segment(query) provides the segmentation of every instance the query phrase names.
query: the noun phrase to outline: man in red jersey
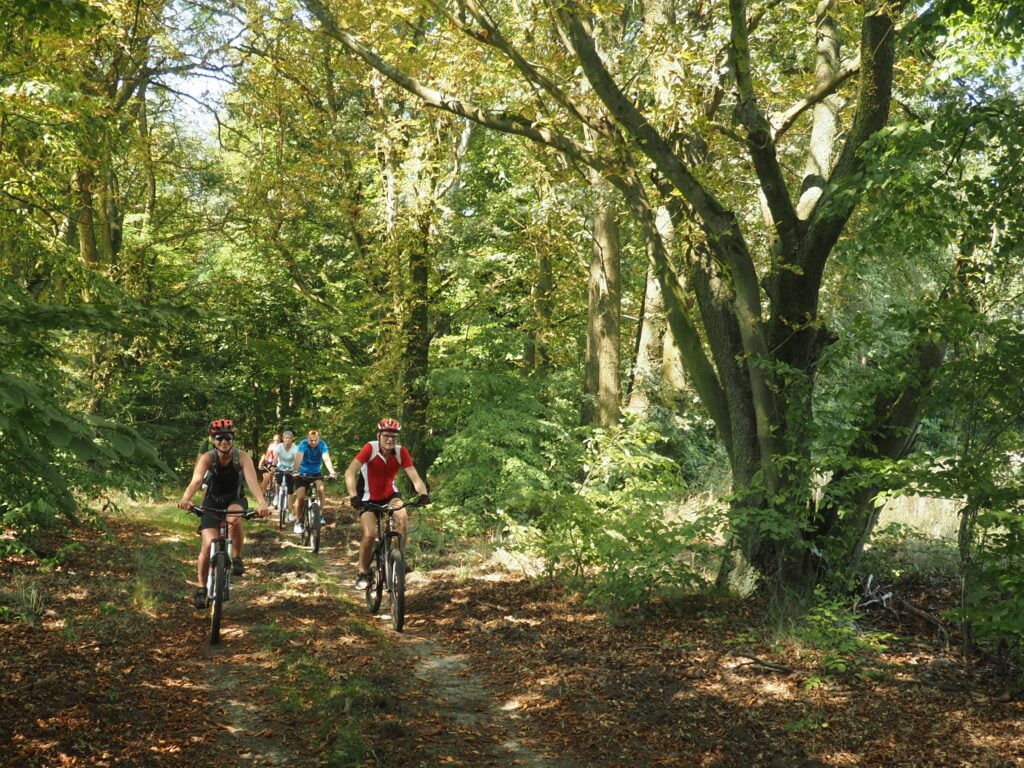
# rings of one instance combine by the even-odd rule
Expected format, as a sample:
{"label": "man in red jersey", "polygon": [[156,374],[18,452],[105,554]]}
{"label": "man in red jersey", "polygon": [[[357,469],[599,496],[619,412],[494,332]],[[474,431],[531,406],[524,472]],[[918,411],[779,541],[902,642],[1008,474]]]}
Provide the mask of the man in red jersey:
{"label": "man in red jersey", "polygon": [[[397,419],[385,418],[378,423],[377,440],[366,443],[350,464],[345,473],[345,482],[352,506],[359,511],[365,501],[395,507],[400,506],[401,498],[395,481],[399,468],[403,469],[416,491],[421,494],[420,505],[429,503],[428,488],[414,466],[409,450],[397,443],[401,427]],[[363,533],[360,547],[359,566],[356,584],[357,589],[365,589],[369,581],[369,567],[375,532],[375,519],[373,513],[359,513]],[[395,522],[403,538],[407,542],[408,515],[405,508],[394,511]]]}

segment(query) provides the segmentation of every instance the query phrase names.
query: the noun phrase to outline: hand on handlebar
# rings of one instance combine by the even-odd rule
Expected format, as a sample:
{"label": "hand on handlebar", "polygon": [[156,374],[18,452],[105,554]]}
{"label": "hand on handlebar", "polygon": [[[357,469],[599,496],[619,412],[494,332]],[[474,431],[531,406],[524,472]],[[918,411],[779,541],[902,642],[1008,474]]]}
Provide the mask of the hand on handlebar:
{"label": "hand on handlebar", "polygon": [[430,498],[428,494],[422,494],[417,501],[417,506],[426,506],[430,504]]}
{"label": "hand on handlebar", "polygon": [[195,505],[188,501],[179,501],[177,505],[179,508],[188,511],[192,511]]}
{"label": "hand on handlebar", "polygon": [[337,480],[338,476],[337,474],[332,472],[328,476],[329,479],[333,481],[333,480]]}
{"label": "hand on handlebar", "polygon": [[359,496],[351,496],[350,499],[350,504],[353,508],[357,510],[361,509],[363,505],[363,499]]}

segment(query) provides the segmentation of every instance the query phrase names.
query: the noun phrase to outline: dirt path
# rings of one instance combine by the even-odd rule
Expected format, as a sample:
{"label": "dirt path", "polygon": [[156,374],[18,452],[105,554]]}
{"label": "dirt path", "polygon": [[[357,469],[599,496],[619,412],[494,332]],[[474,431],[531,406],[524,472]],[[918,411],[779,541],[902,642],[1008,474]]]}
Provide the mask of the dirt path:
{"label": "dirt path", "polygon": [[[171,535],[149,518],[109,520],[110,535],[83,528],[58,568],[26,557],[0,559],[0,648],[0,766],[37,768],[92,766],[325,766],[331,768],[427,768],[499,766],[530,768],[633,768],[637,765],[714,768],[812,768],[824,766],[1022,768],[1024,764],[1024,707],[1011,683],[997,677],[993,667],[943,651],[928,623],[889,611],[864,618],[894,635],[885,654],[853,664],[846,675],[823,676],[820,657],[794,645],[766,645],[755,640],[756,606],[702,595],[613,619],[556,587],[499,572],[417,571],[409,576],[407,632],[395,634],[385,614],[371,618],[353,584],[356,530],[347,525],[328,527],[322,556],[312,557],[273,526],[252,526],[246,549],[247,574],[233,586],[220,648],[207,646],[207,619],[187,605],[195,543],[192,529]],[[793,669],[789,675],[747,662],[747,654]]]}
{"label": "dirt path", "polygon": [[[429,615],[415,613],[424,603],[420,597],[430,591],[433,581],[432,573],[410,573],[407,582],[407,603],[409,611],[402,634],[392,632],[386,594],[378,616],[366,620],[378,622],[389,639],[401,652],[406,662],[402,695],[404,700],[403,714],[416,741],[422,745],[427,737],[433,742],[432,748],[447,765],[518,766],[525,768],[574,768],[578,764],[552,754],[542,755],[527,743],[531,738],[524,734],[514,705],[504,702],[473,669],[468,655],[445,645]],[[342,585],[350,585],[357,568],[359,526],[337,526],[330,540],[335,544],[321,551],[328,565],[325,570]],[[350,595],[361,607],[364,598],[360,591],[351,588]],[[348,544],[338,540],[347,534]]]}

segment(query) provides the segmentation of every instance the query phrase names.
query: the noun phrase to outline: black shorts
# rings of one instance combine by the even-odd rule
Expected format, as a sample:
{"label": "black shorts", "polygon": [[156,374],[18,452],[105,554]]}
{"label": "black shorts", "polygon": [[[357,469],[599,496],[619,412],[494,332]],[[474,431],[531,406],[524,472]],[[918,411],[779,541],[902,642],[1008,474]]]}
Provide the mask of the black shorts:
{"label": "black shorts", "polygon": [[[363,503],[368,503],[383,506],[387,505],[392,500],[396,498],[401,498],[401,493],[395,492],[385,499],[381,500],[372,499]],[[359,516],[365,513],[371,513],[374,511],[372,510],[364,508],[359,511]]]}
{"label": "black shorts", "polygon": [[323,479],[322,475],[319,474],[314,476],[300,476],[293,477],[293,486],[294,490],[298,490],[300,488],[308,488],[317,481]]}
{"label": "black shorts", "polygon": [[[246,498],[218,497],[205,496],[201,506],[217,509],[226,509],[235,504],[240,505],[243,511],[248,509],[248,502]],[[210,528],[218,528],[222,518],[218,515],[208,512],[204,512],[202,516],[197,530],[200,531]]]}

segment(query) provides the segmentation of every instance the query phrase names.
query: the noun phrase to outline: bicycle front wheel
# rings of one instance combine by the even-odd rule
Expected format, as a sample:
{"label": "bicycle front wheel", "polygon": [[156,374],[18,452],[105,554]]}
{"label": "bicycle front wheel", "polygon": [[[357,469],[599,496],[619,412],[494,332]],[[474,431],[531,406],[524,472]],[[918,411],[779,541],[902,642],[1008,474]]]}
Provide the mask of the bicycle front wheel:
{"label": "bicycle front wheel", "polygon": [[313,553],[318,553],[320,548],[321,528],[321,507],[318,500],[314,500],[310,504],[307,514],[307,522],[309,533],[309,541],[310,547]]}
{"label": "bicycle front wheel", "polygon": [[221,622],[227,581],[227,574],[226,555],[219,553],[214,556],[211,566],[213,570],[212,586],[213,593],[210,597],[210,644],[215,645],[219,643]]}
{"label": "bicycle front wheel", "polygon": [[286,522],[288,505],[287,502],[287,489],[282,485],[278,493],[276,506],[279,514],[279,530],[283,530]]}
{"label": "bicycle front wheel", "polygon": [[371,614],[376,614],[380,607],[382,600],[384,581],[384,575],[379,554],[375,554],[370,567],[370,581],[365,591],[366,606]]}
{"label": "bicycle front wheel", "polygon": [[389,592],[391,621],[395,631],[401,632],[403,628],[405,615],[405,566],[403,553],[397,547],[388,553]]}

